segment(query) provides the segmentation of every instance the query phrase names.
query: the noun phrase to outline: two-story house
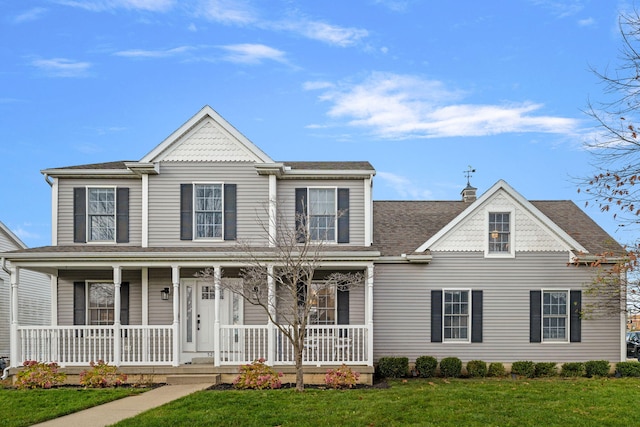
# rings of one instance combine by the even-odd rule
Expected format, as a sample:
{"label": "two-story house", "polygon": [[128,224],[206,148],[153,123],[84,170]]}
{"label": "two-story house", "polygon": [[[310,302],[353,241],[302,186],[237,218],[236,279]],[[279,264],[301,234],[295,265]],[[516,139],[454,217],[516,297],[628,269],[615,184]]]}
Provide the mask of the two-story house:
{"label": "two-story house", "polygon": [[[376,170],[367,162],[276,162],[207,106],[141,159],[42,170],[52,190],[52,246],[10,252],[12,302],[21,291],[21,275],[24,270],[47,273],[55,277],[52,326],[31,328],[18,322],[18,305],[11,305],[12,367],[26,360],[55,361],[64,366],[83,366],[100,359],[121,366],[180,366],[208,360],[213,368],[235,367],[262,357],[271,365],[292,365],[292,352],[264,311],[223,290],[223,280],[239,280],[249,258],[238,243],[250,241],[268,263],[279,220],[294,223],[302,216],[310,238],[321,240],[323,245],[318,280],[334,271],[359,272],[364,278],[364,284],[347,292],[332,288],[318,299],[310,325],[331,340],[322,351],[305,352],[305,365],[320,366],[348,363],[370,373],[379,357],[434,355],[507,362],[525,359],[563,361],[599,359],[622,360],[624,315],[582,320],[580,313],[584,284],[592,279],[592,269],[566,267],[577,253],[596,254],[611,238],[571,202],[529,202],[502,180],[477,199],[473,187],[465,188],[461,202],[372,202],[372,182]],[[214,281],[199,279],[195,273],[212,267]],[[330,351],[340,337],[341,352]]]}

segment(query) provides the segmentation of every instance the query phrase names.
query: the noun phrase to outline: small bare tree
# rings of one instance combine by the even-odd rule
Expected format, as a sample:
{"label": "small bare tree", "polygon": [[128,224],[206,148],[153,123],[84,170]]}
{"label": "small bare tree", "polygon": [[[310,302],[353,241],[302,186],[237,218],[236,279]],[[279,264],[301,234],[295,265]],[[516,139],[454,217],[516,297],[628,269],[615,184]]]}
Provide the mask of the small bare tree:
{"label": "small bare tree", "polygon": [[[268,248],[256,246],[256,240],[239,241],[238,245],[247,265],[240,270],[241,281],[229,281],[221,280],[220,286],[237,294],[249,303],[262,308],[272,323],[293,347],[296,372],[296,391],[304,391],[303,359],[308,324],[314,305],[314,296],[335,289],[343,291],[363,284],[364,276],[361,272],[347,271],[336,271],[318,280],[316,272],[321,269],[327,240],[333,240],[332,236],[312,234],[306,215],[296,214],[295,221],[291,214],[287,217],[273,201],[271,205],[266,207],[268,221],[257,215],[257,222],[269,243]],[[208,268],[196,274],[197,277],[213,280],[214,269]]]}

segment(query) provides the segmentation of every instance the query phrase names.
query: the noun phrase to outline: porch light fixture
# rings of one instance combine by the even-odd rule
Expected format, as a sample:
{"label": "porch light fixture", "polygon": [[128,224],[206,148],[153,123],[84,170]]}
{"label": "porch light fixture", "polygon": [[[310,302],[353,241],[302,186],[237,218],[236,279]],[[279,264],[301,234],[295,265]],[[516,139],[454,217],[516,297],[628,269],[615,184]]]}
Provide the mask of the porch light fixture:
{"label": "porch light fixture", "polygon": [[165,287],[165,288],[161,290],[161,299],[164,300],[168,300],[169,298],[170,289],[169,287]]}

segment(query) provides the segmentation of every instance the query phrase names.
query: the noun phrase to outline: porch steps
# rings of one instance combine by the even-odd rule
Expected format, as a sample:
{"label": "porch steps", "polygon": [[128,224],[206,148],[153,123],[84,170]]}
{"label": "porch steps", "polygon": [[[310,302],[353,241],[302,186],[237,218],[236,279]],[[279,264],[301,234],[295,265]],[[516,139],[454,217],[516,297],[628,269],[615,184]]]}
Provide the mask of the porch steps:
{"label": "porch steps", "polygon": [[166,375],[166,383],[169,385],[178,385],[191,384],[208,383],[212,385],[218,385],[221,381],[221,374],[175,374],[173,375]]}

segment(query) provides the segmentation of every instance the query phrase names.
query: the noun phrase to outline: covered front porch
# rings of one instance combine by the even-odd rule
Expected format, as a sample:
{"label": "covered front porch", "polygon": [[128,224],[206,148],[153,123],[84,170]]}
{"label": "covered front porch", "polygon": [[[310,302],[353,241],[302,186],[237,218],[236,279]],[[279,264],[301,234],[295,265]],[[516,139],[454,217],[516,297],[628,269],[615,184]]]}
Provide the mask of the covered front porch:
{"label": "covered front porch", "polygon": [[[215,368],[231,368],[260,359],[273,366],[293,366],[295,362],[293,346],[278,327],[267,316],[221,286],[222,280],[239,280],[237,274],[241,262],[210,263],[186,261],[182,263],[122,259],[117,263],[92,258],[90,264],[84,261],[59,261],[13,262],[11,269],[11,349],[10,366],[17,369],[26,361],[55,362],[64,367],[81,367],[100,360],[119,367],[181,367],[204,361]],[[336,313],[333,324],[313,324],[306,327],[303,366],[314,367],[338,365],[373,366],[373,264],[369,261],[353,261],[347,262],[325,262],[324,269],[359,269],[365,278],[363,286],[350,294],[351,313],[340,322]],[[17,322],[20,269],[32,269],[51,273],[52,313],[51,324],[43,326],[23,325]],[[212,281],[206,283],[193,277],[204,265],[213,266],[215,273]],[[92,307],[93,289],[101,290],[108,289],[108,302],[97,308]],[[268,283],[269,293],[276,293],[275,285]]]}

